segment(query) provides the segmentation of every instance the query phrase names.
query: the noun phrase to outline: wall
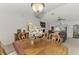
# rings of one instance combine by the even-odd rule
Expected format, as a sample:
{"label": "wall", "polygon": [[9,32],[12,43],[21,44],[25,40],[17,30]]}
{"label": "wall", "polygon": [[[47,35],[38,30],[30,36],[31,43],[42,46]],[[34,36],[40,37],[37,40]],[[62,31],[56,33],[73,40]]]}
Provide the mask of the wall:
{"label": "wall", "polygon": [[[51,11],[47,14],[45,15],[44,19],[47,19],[44,21],[47,21],[50,26],[58,24],[57,20],[59,16],[60,17],[66,19],[62,22],[65,24],[67,24],[68,29],[67,34],[68,32],[68,37],[72,37],[73,35],[73,25],[75,24],[79,24],[79,4],[75,3],[71,3],[73,4],[67,4],[57,8]],[[54,13],[54,15],[51,15],[51,13]]]}
{"label": "wall", "polygon": [[[4,8],[3,8],[0,10],[0,40],[3,43],[3,45],[10,44],[10,43],[14,42],[14,33],[16,33],[17,32],[17,29],[26,29],[27,27],[28,22],[32,22],[33,24],[35,24],[35,25],[39,25],[38,23],[39,23],[37,18],[37,19],[33,16],[33,14],[30,15],[30,14],[28,14],[28,11],[26,13],[23,13],[18,10],[18,11],[16,10],[16,11],[14,11],[12,10],[12,11],[11,10],[10,11],[8,11],[10,8],[13,8],[15,10],[14,7],[18,7],[17,5],[15,6],[15,4],[14,4],[14,7],[13,7],[13,4],[10,4],[9,6],[5,6],[5,7],[3,6],[4,4],[3,5],[2,4],[0,4],[1,5],[0,8],[1,8],[1,6],[4,7]],[[7,5],[6,3],[5,5]],[[4,11],[4,9],[6,10]],[[20,4],[17,4],[20,5]],[[21,6],[18,6],[21,7]],[[9,7],[9,9],[8,8]],[[10,6],[11,5],[11,6]],[[10,7],[9,6],[10,6]],[[6,8],[6,9],[5,8]],[[8,9],[8,10],[7,10]],[[17,12],[16,11],[17,11]],[[18,11],[19,11],[19,12]]]}

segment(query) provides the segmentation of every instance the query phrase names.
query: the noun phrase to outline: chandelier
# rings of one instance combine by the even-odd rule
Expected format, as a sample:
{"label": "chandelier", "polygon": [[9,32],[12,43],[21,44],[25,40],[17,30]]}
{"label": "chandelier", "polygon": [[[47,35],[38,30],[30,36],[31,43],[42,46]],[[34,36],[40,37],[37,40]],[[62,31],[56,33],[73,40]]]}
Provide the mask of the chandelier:
{"label": "chandelier", "polygon": [[31,5],[32,9],[35,13],[39,13],[43,12],[44,8],[45,8],[45,4],[43,3],[32,3]]}

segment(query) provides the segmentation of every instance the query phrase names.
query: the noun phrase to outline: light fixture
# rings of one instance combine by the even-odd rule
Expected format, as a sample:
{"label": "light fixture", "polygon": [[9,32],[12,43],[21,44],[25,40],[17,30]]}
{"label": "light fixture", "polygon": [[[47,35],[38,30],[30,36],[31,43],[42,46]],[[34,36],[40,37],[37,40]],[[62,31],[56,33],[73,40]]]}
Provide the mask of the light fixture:
{"label": "light fixture", "polygon": [[31,4],[32,10],[36,13],[44,12],[43,11],[45,7],[45,4],[43,3],[33,3]]}
{"label": "light fixture", "polygon": [[55,27],[54,31],[58,32],[62,30],[58,27]]}

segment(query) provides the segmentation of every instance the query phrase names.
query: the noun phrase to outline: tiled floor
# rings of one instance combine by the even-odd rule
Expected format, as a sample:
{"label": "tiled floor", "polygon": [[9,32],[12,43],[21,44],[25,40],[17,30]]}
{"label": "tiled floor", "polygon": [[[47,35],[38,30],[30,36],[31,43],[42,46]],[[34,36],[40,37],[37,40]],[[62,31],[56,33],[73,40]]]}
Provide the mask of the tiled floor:
{"label": "tiled floor", "polygon": [[13,55],[17,53],[16,52],[12,44],[8,44],[10,45],[3,46],[7,54]]}
{"label": "tiled floor", "polygon": [[[64,44],[67,48],[68,46],[69,51],[69,55],[79,55],[79,39],[69,38],[68,38]],[[5,47],[6,51],[7,51],[8,55],[17,55],[13,46],[11,45],[9,45]]]}
{"label": "tiled floor", "polygon": [[69,51],[69,55],[79,55],[79,39],[69,38],[68,38],[64,45],[68,47]]}
{"label": "tiled floor", "polygon": [[8,54],[9,55],[17,55],[16,51],[14,51]]}

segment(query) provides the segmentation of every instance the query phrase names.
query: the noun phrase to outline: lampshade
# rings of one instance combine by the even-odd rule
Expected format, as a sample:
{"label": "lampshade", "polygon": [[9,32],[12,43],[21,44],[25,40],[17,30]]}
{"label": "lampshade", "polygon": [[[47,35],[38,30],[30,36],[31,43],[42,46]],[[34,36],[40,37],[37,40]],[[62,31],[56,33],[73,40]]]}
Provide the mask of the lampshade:
{"label": "lampshade", "polygon": [[54,31],[61,31],[59,27],[55,27]]}
{"label": "lampshade", "polygon": [[45,6],[44,3],[32,3],[31,6],[33,11],[36,12],[42,12],[43,11]]}

